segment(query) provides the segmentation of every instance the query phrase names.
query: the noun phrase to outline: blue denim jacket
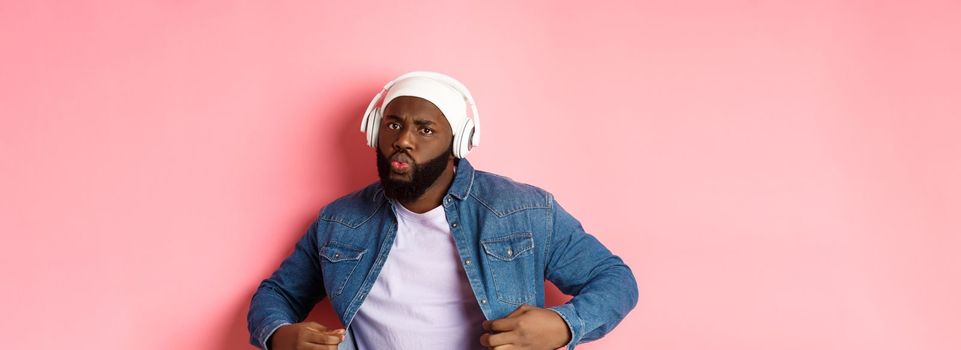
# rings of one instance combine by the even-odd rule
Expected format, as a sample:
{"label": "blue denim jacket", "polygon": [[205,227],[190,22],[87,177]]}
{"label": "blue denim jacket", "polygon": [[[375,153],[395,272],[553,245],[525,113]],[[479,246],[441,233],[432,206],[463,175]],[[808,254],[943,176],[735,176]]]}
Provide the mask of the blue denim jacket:
{"label": "blue denim jacket", "polygon": [[[573,349],[576,344],[598,339],[613,329],[636,304],[638,296],[636,282],[628,266],[593,237],[544,190],[493,174],[475,170],[466,159],[459,159],[453,183],[442,202],[464,270],[481,310],[488,320],[503,318],[523,303],[544,307],[544,280],[549,280],[563,292],[574,297],[565,304],[550,308],[561,316],[571,331],[572,339],[567,348]],[[279,326],[302,321],[321,298],[329,297],[333,308],[347,329],[347,337],[338,349],[356,349],[350,330],[352,320],[379,275],[395,237],[397,225],[390,203],[378,182],[338,199],[326,206],[296,245],[292,253],[269,278],[263,281],[252,298],[247,319],[251,343],[265,350],[267,340]]]}

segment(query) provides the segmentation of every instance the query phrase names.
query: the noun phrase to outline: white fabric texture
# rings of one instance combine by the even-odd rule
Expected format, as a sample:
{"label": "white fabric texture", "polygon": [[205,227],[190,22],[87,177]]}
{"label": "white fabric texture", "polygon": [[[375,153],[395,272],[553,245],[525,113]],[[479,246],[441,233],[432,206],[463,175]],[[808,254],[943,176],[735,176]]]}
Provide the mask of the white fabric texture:
{"label": "white fabric texture", "polygon": [[467,112],[467,104],[462,94],[454,88],[443,83],[427,77],[411,77],[396,82],[388,91],[381,106],[381,115],[388,104],[395,98],[402,96],[410,96],[423,98],[438,107],[451,125],[454,135],[459,135],[468,119]]}
{"label": "white fabric texture", "polygon": [[383,268],[368,295],[352,321],[351,327],[360,350],[379,349],[482,349],[479,343],[484,317],[469,285],[453,240],[443,206],[439,206],[423,214],[414,213],[395,203],[394,208],[398,223],[397,234]]}

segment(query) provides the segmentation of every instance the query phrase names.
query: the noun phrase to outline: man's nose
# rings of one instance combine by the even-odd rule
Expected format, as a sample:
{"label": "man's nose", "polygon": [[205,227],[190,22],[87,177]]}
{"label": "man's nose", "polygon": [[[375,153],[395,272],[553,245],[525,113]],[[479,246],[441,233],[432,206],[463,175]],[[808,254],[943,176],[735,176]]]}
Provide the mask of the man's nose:
{"label": "man's nose", "polygon": [[404,128],[398,135],[393,144],[394,149],[402,150],[409,150],[413,148],[412,139],[413,135],[411,134],[413,128]]}

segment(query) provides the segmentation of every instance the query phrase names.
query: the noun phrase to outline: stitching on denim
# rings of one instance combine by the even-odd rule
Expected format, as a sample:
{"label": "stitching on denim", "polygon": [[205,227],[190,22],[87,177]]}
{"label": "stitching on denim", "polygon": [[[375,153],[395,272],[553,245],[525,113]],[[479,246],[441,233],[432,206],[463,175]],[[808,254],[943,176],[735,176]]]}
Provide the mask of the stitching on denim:
{"label": "stitching on denim", "polygon": [[554,235],[553,228],[554,230],[554,222],[556,219],[556,213],[553,205],[554,201],[553,195],[551,193],[547,193],[548,199],[548,204],[549,208],[548,215],[550,220],[546,220],[547,224],[546,232],[547,238],[546,236],[545,248],[543,256],[544,266],[544,276],[549,276],[548,269],[550,250],[552,248]]}
{"label": "stitching on denim", "polygon": [[[377,267],[377,263],[381,256],[385,253],[396,238],[397,223],[392,220],[387,227],[387,231],[390,232],[393,230],[395,236],[388,240],[386,238],[381,244],[379,248],[380,255],[375,256],[371,268],[366,275],[366,278],[361,283],[360,287],[346,307],[343,315],[347,320],[346,328],[349,326],[360,305],[357,303],[361,297],[362,294],[366,296],[372,288],[376,280],[370,281],[374,274],[373,271]],[[382,270],[383,263],[382,261],[380,269],[377,273],[378,276]],[[367,286],[365,291],[361,291],[365,285]]]}
{"label": "stitching on denim", "polygon": [[[498,300],[502,302],[514,305],[527,304],[531,303],[534,295],[529,285],[525,283],[527,286],[523,292],[522,298],[515,299],[510,297],[507,293],[502,292],[503,287],[498,288],[498,286],[502,286],[502,284],[497,282],[497,269],[492,267],[490,270],[494,284],[495,293]],[[517,262],[513,261],[507,262],[501,262],[505,264],[514,264]]]}
{"label": "stitching on denim", "polygon": [[499,217],[503,217],[514,214],[521,211],[532,209],[543,209],[550,208],[550,205],[546,206],[530,205],[514,208],[509,211],[502,212],[495,209],[489,204],[479,197],[473,194],[469,195],[474,198],[494,214]]}
{"label": "stitching on denim", "polygon": [[[342,261],[349,260],[360,260],[367,251],[367,249],[360,249],[348,244],[331,241],[322,247],[320,255],[325,258],[329,261],[335,263]],[[326,254],[327,247],[337,247],[357,253],[357,257],[344,257],[340,259],[336,259]]]}
{"label": "stitching on denim", "polygon": [[[359,263],[363,256],[367,251],[367,249],[360,249],[348,244],[331,241],[326,244],[322,247],[320,255],[332,264],[348,264],[353,265],[350,270],[341,278],[337,281],[338,286],[335,292],[331,297],[335,297],[341,295],[344,288],[346,287],[347,283],[359,264]],[[334,260],[325,254],[328,247],[338,247],[347,250],[358,252],[357,258]]]}
{"label": "stitching on denim", "polygon": [[[481,241],[482,245],[486,254],[498,260],[505,261],[512,261],[520,257],[523,257],[523,254],[534,249],[534,241],[531,236],[515,235],[510,237],[496,240],[492,241]],[[501,257],[499,254],[494,252],[493,248],[489,248],[488,244],[500,243],[507,241],[512,240],[513,237],[519,237],[528,238],[525,240],[529,240],[531,244],[520,251],[514,253],[513,257],[507,258]]]}
{"label": "stitching on denim", "polygon": [[355,224],[348,223],[346,219],[339,217],[328,217],[324,215],[327,210],[325,209],[321,214],[320,219],[329,222],[334,222],[342,225],[352,229],[355,229],[363,225],[373,217],[383,206],[384,202],[381,202],[378,206],[373,209],[370,213],[359,222]]}
{"label": "stitching on denim", "polygon": [[474,181],[475,175],[475,171],[476,170],[472,169],[469,183],[468,184],[464,197],[472,195],[471,194],[472,186]]}
{"label": "stitching on denim", "polygon": [[518,238],[533,238],[532,232],[517,232],[506,236],[496,237],[495,238],[482,240],[482,243],[495,243],[512,240],[516,240]]}
{"label": "stitching on denim", "polygon": [[260,340],[260,345],[262,345],[265,350],[269,348],[267,344],[266,344],[268,336],[273,333],[282,326],[292,324],[284,321],[280,321],[277,325],[271,328],[269,327],[264,327],[262,328],[258,337]]}
{"label": "stitching on denim", "polygon": [[[580,337],[576,334],[577,330],[574,325],[564,313],[559,310],[561,308],[565,306],[563,305],[547,309],[553,311],[562,317],[562,318],[570,329],[571,331],[571,339],[569,343],[567,348],[573,349],[579,342]],[[570,307],[572,313],[577,313],[573,308],[573,304]],[[579,322],[580,328],[578,329],[583,329],[582,322]]]}
{"label": "stitching on denim", "polygon": [[349,282],[350,278],[356,269],[359,264],[359,260],[356,260],[358,261],[352,263],[353,267],[351,269],[346,275],[340,285],[335,295],[339,297],[342,294],[343,290]]}
{"label": "stitching on denim", "polygon": [[[491,267],[489,270],[494,281],[494,287],[497,299],[502,302],[514,305],[518,305],[526,303],[530,304],[534,298],[533,287],[528,283],[524,283],[524,288],[521,292],[522,296],[518,298],[513,297],[503,291],[503,284],[497,282],[498,279],[504,277],[498,277],[498,267],[509,271],[517,267],[513,264],[534,264],[533,258],[533,254],[527,254],[531,256],[531,260],[527,261],[518,259],[525,257],[524,253],[534,250],[534,242],[532,233],[528,232],[520,232],[509,235],[481,241],[485,254],[491,259]],[[530,246],[517,253],[510,259],[505,259],[492,252],[488,244],[517,241],[519,237],[521,241],[530,241]],[[500,266],[505,264],[510,264],[512,265]]]}
{"label": "stitching on denim", "polygon": [[583,338],[586,334],[585,329],[583,318],[578,315],[578,312],[572,303],[571,307],[572,311],[572,312],[577,319],[579,329],[579,333],[581,333],[578,338],[577,343],[581,343]]}

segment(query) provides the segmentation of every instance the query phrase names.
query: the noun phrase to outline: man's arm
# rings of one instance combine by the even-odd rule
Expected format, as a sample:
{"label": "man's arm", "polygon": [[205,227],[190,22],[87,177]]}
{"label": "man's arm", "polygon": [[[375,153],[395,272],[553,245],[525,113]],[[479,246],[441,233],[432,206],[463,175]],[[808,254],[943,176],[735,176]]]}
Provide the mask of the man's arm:
{"label": "man's arm", "polygon": [[279,327],[303,321],[316,303],[326,295],[318,256],[317,227],[319,220],[315,221],[297,243],[292,253],[282,262],[280,266],[269,278],[262,281],[252,298],[247,318],[251,344],[266,350],[268,346],[268,340]]}
{"label": "man's arm", "polygon": [[567,304],[549,308],[559,313],[567,324],[571,331],[571,339],[567,349],[573,349],[576,344],[601,338],[615,327],[637,303],[638,295],[636,281],[629,267],[618,257],[614,255],[595,238],[585,232],[580,223],[552,199],[553,220],[547,253],[545,276],[564,293],[574,296]]}

